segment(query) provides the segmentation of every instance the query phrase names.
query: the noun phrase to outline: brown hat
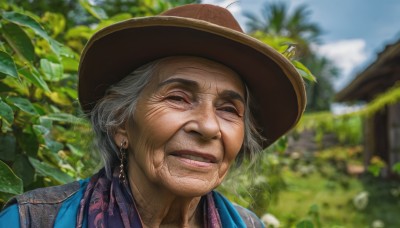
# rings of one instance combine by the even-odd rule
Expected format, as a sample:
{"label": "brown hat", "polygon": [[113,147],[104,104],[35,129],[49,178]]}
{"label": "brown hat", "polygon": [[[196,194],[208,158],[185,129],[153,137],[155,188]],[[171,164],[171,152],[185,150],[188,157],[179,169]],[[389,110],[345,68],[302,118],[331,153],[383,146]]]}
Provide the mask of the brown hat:
{"label": "brown hat", "polygon": [[81,106],[85,113],[90,113],[97,101],[103,97],[107,88],[111,85],[119,81],[137,68],[154,60],[170,56],[180,56],[185,55],[203,57],[224,64],[238,73],[249,88],[256,106],[252,112],[256,120],[261,134],[267,139],[264,148],[268,146],[293,127],[298,121],[304,110],[306,102],[305,92],[302,78],[292,64],[282,55],[267,45],[245,34],[240,27],[238,23],[227,9],[207,4],[190,4],[169,10],[158,16],[135,18],[111,25],[94,34],[85,47],[82,54],[79,69],[79,98]]}

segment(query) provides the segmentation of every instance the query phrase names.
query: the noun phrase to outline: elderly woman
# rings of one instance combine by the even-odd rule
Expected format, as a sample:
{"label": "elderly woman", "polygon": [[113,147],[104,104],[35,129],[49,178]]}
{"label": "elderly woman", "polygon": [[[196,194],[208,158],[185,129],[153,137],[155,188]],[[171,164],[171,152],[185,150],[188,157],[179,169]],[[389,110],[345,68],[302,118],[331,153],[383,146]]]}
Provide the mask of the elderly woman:
{"label": "elderly woman", "polygon": [[90,178],[66,185],[35,190],[14,198],[0,217],[0,225],[28,227],[155,227],[262,227],[262,223],[252,212],[231,203],[213,189],[220,185],[234,161],[253,156],[272,143],[296,124],[302,114],[305,104],[303,81],[290,62],[271,48],[243,33],[237,22],[226,9],[212,5],[194,4],[171,9],[158,16],[132,19],[112,25],[96,33],[90,40],[83,51],[79,72],[79,97],[82,108],[90,119],[97,138],[97,146],[106,167]]}

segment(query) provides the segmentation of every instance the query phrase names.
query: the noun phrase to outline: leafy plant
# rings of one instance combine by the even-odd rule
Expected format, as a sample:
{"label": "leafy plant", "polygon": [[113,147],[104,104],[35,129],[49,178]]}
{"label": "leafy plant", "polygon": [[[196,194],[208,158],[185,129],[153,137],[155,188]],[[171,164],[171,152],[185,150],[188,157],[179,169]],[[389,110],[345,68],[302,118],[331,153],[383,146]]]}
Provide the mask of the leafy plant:
{"label": "leafy plant", "polygon": [[261,31],[257,31],[251,34],[251,35],[256,38],[267,44],[276,50],[281,53],[292,62],[292,63],[296,68],[299,73],[306,81],[311,82],[316,82],[316,78],[306,66],[296,59],[296,55],[297,49],[296,41],[290,38],[282,36],[271,35],[264,33]]}
{"label": "leafy plant", "polygon": [[[89,153],[83,152],[86,148],[84,143],[89,142],[91,137],[88,128],[88,123],[82,119],[75,117],[82,115],[76,102],[77,95],[74,88],[77,80],[77,67],[79,59],[78,54],[71,49],[52,38],[53,34],[47,32],[42,24],[38,22],[38,18],[23,10],[2,12],[0,36],[1,40],[0,53],[0,141],[1,161],[0,172],[4,173],[4,178],[0,182],[0,186],[6,186],[10,189],[0,189],[3,194],[0,198],[3,203],[12,194],[18,194],[33,188],[70,182],[75,179],[85,177],[86,173],[77,169],[77,163],[85,161],[88,169],[95,166],[96,162],[87,158]],[[82,138],[82,142],[72,138],[68,139],[60,136],[59,132],[74,132],[74,136]],[[76,151],[71,151],[67,145],[73,145]],[[47,15],[47,23],[54,23]],[[61,154],[69,154],[69,161]],[[81,130],[75,132],[77,128]]]}

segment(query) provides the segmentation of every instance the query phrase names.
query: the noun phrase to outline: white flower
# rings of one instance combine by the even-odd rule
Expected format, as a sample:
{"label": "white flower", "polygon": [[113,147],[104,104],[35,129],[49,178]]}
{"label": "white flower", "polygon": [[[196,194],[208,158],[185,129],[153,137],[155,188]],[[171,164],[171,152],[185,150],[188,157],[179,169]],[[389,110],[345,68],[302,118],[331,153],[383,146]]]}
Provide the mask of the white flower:
{"label": "white flower", "polygon": [[384,228],[384,222],[380,220],[375,220],[374,222],[373,220],[372,227],[373,228]]}
{"label": "white flower", "polygon": [[268,214],[264,214],[261,218],[261,220],[265,225],[267,227],[277,228],[280,227],[280,223],[279,221],[274,215],[267,213]]}
{"label": "white flower", "polygon": [[353,203],[356,208],[360,210],[365,209],[368,204],[368,192],[363,191],[363,192],[360,193],[356,195],[353,199]]}

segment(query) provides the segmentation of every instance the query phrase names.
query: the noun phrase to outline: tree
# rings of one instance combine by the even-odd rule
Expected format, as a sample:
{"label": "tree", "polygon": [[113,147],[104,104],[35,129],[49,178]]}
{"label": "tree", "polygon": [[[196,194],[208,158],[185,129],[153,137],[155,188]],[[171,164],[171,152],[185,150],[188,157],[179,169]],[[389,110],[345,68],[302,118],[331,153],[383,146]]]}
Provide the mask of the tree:
{"label": "tree", "polygon": [[308,98],[307,111],[314,111],[329,110],[331,102],[333,101],[334,91],[332,83],[332,79],[338,75],[338,70],[328,59],[318,56],[310,46],[319,43],[319,38],[322,33],[322,29],[315,23],[310,21],[310,16],[311,12],[306,5],[301,5],[294,9],[292,13],[289,13],[288,6],[284,3],[267,3],[263,5],[261,12],[261,18],[251,13],[244,14],[249,20],[247,24],[252,35],[258,37],[269,37],[268,40],[273,40],[283,36],[288,39],[280,44],[288,46],[282,53],[288,55],[293,59],[297,59],[303,63],[316,77],[316,82],[311,82],[306,85]]}
{"label": "tree", "polygon": [[280,36],[287,37],[295,41],[300,49],[307,54],[310,52],[309,47],[310,43],[318,41],[322,31],[318,24],[309,21],[309,17],[311,12],[306,5],[301,5],[294,9],[293,13],[290,14],[287,5],[281,2],[270,4],[267,3],[263,5],[261,12],[261,18],[258,18],[255,14],[249,13],[245,13],[245,15],[249,20],[247,24],[251,34],[257,31],[261,31],[272,36]]}
{"label": "tree", "polygon": [[89,12],[89,10],[96,13],[104,19],[108,17],[112,17],[118,14],[128,14],[138,16],[142,16],[155,15],[175,6],[192,3],[199,3],[199,0],[172,0],[168,1],[160,0],[56,0],[58,1],[50,0],[7,0],[7,3],[3,3],[6,8],[17,6],[21,9],[31,12],[35,15],[41,16],[48,12],[60,14],[65,18],[67,29],[78,25],[88,25],[99,22]]}
{"label": "tree", "polygon": [[108,15],[114,15],[118,13],[130,13],[134,15],[141,16],[156,15],[170,8],[181,5],[185,4],[196,3],[200,3],[200,0],[173,0],[169,1],[161,0],[94,0],[95,4],[102,7]]}
{"label": "tree", "polygon": [[339,73],[338,68],[333,65],[332,62],[324,57],[320,57],[315,55],[312,55],[304,60],[304,64],[308,67],[313,74],[319,76],[317,82],[313,83],[306,84],[307,100],[307,111],[312,112],[328,110],[330,109],[330,105],[333,101],[333,96],[335,93],[333,85],[332,79],[336,78]]}
{"label": "tree", "polygon": [[94,18],[81,6],[80,1],[74,0],[56,0],[58,1],[50,0],[7,0],[7,4],[5,4],[6,10],[14,10],[18,11],[21,10],[25,10],[37,16],[41,16],[48,12],[52,12],[53,14],[57,14],[62,15],[65,19],[66,24],[66,28],[72,27],[78,24],[88,24],[94,21]]}

